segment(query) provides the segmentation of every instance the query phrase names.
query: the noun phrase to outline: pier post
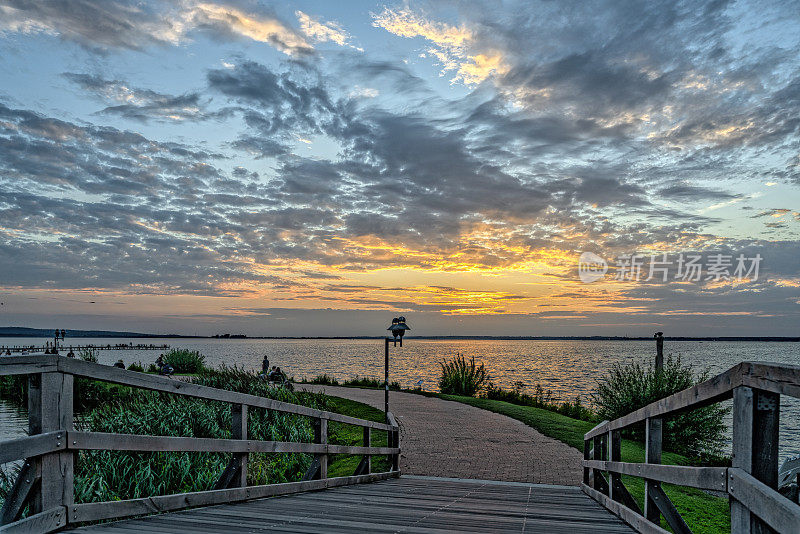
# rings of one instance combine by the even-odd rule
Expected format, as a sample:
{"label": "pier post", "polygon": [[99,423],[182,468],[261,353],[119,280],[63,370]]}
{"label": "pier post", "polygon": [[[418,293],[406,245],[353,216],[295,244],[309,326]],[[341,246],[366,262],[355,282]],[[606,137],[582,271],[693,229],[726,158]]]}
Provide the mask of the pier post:
{"label": "pier post", "polygon": [[657,332],[655,335],[657,352],[656,353],[655,368],[658,372],[663,369],[664,360],[663,351],[663,345],[664,341],[662,332]]}

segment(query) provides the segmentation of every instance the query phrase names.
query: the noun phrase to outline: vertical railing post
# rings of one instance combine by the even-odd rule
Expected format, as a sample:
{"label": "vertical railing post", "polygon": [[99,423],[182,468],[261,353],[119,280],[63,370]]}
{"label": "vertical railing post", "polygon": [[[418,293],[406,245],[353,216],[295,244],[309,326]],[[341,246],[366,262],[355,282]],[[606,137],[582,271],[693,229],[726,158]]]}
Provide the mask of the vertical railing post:
{"label": "vertical railing post", "polygon": [[[248,409],[247,405],[239,404],[233,404],[231,408],[232,416],[232,439],[243,440],[248,440]],[[249,453],[234,453],[233,457],[236,464],[236,470],[237,474],[231,484],[231,487],[247,487],[248,465]]]}
{"label": "vertical railing post", "polygon": [[[602,434],[594,437],[593,452],[593,460],[605,460],[604,455],[604,449],[603,445],[604,437]],[[609,493],[600,469],[593,469],[594,477],[594,489],[605,494]]]}
{"label": "vertical railing post", "polygon": [[[327,445],[328,443],[328,419],[321,418],[317,420],[317,430],[315,433],[316,442],[320,444]],[[326,452],[319,455],[319,478],[324,479],[328,478],[328,454]]]}
{"label": "vertical railing post", "polygon": [[[58,432],[56,439],[62,443],[67,439],[67,432],[73,430],[73,386],[74,380],[72,375],[59,372],[47,372],[29,376],[28,408],[29,412],[29,431],[31,435],[49,432]],[[32,514],[58,507],[68,507],[74,503],[74,453],[70,451],[60,451],[41,456],[34,464],[34,476],[39,477],[40,482],[30,504]]]}
{"label": "vertical railing post", "polygon": [[[591,477],[591,471],[589,467],[583,467],[583,483],[588,486],[593,487],[593,483]],[[583,456],[584,460],[591,460],[591,447],[592,443],[591,440],[584,439],[584,452]]]}
{"label": "vertical railing post", "polygon": [[[399,429],[400,428],[396,427],[392,432],[392,447],[399,448],[400,444],[400,436]],[[399,453],[392,454],[392,471],[399,471]]]}
{"label": "vertical railing post", "polygon": [[[741,469],[773,489],[777,490],[778,482],[778,450],[780,395],[772,392],[741,386],[734,389],[732,467]],[[775,532],[735,499],[731,499],[731,534],[765,534]]]}
{"label": "vertical railing post", "polygon": [[[662,442],[662,419],[658,417],[646,418],[645,457],[645,462],[651,464],[661,464]],[[653,523],[660,524],[660,512],[653,498],[653,488],[657,486],[659,482],[645,479],[645,517]]]}
{"label": "vertical railing post", "polygon": [[[29,435],[42,434],[42,373],[32,374],[28,376],[28,403]],[[42,512],[41,489],[41,485],[39,484],[30,499],[30,515]],[[32,459],[31,465],[32,476],[41,480],[41,463],[40,459]]]}
{"label": "vertical railing post", "polygon": [[[391,447],[398,448],[400,443],[399,432],[399,426],[394,415],[390,411],[387,414],[387,424],[389,424],[391,428],[387,432],[387,447]],[[391,464],[391,471],[399,471],[399,454],[389,454],[389,460]]]}
{"label": "vertical railing post", "polygon": [[[371,428],[366,425],[363,429],[363,447],[371,447]],[[364,469],[364,474],[368,474],[372,472],[371,469],[371,455],[366,455],[364,458],[365,465]]]}
{"label": "vertical railing post", "polygon": [[[733,422],[732,467],[741,469],[749,474],[752,470],[753,430],[753,389],[741,385],[733,390]],[[731,534],[751,534],[750,512],[746,507],[734,499],[730,497],[731,525]]]}
{"label": "vertical railing post", "polygon": [[[618,430],[608,431],[609,451],[608,449],[609,461],[614,462],[621,462],[621,432]],[[623,496],[615,494],[615,487],[619,487],[621,483],[621,476],[620,474],[609,471],[609,496],[614,500],[621,502],[623,502]]]}

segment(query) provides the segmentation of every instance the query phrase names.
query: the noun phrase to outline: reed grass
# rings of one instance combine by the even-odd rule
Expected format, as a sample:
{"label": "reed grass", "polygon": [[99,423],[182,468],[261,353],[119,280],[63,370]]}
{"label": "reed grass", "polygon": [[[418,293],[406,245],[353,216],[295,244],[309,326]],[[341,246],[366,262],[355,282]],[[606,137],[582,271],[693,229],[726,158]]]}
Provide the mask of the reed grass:
{"label": "reed grass", "polygon": [[197,351],[193,351],[186,349],[173,349],[164,355],[164,362],[172,366],[175,373],[186,374],[190,374],[199,373],[205,369],[205,357]]}
{"label": "reed grass", "polygon": [[490,378],[483,363],[477,366],[473,356],[468,362],[463,355],[460,354],[451,360],[438,362],[441,368],[441,372],[439,380],[439,386],[441,393],[465,396],[474,396],[482,390],[487,384]]}

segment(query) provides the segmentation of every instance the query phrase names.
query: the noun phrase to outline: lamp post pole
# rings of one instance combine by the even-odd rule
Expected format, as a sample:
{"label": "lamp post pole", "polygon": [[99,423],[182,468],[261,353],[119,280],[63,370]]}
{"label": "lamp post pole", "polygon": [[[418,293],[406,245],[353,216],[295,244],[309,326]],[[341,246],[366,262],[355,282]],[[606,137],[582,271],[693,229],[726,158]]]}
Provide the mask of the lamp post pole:
{"label": "lamp post pole", "polygon": [[390,338],[386,337],[385,340],[385,414],[388,419],[389,405],[389,346]]}

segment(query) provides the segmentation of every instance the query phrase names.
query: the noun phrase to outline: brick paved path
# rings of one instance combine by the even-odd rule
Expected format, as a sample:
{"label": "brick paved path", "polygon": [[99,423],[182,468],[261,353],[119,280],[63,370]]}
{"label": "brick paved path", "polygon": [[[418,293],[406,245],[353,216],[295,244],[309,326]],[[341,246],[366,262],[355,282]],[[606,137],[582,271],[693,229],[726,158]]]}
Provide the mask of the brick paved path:
{"label": "brick paved path", "polygon": [[[406,393],[390,392],[390,408],[397,418],[401,429],[401,471],[406,474],[566,485],[579,485],[582,474],[580,463],[582,455],[577,450],[544,435],[523,423],[509,417],[456,402]],[[297,384],[297,388],[350,399],[384,409],[384,391],[376,390]]]}

